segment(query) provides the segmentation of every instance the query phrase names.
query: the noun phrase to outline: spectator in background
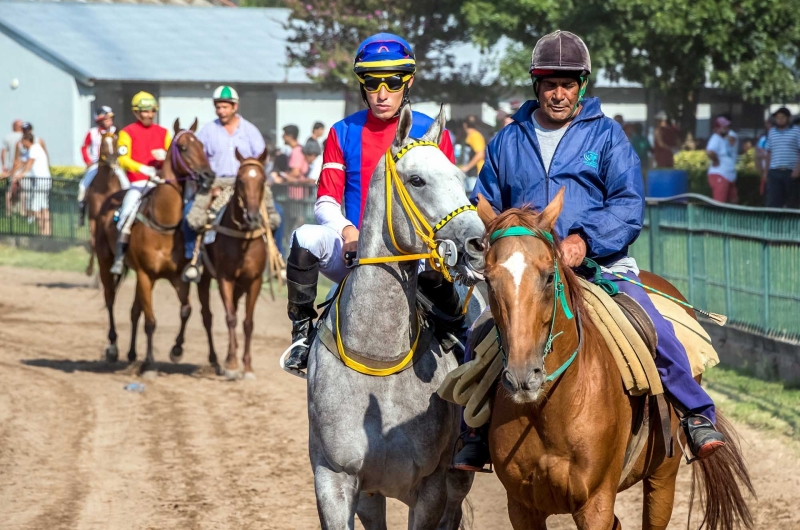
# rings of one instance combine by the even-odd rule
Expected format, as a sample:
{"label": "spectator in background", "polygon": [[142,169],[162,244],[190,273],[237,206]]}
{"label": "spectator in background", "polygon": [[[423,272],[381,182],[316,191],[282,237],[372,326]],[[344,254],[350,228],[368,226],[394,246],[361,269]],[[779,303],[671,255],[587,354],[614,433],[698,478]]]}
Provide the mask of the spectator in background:
{"label": "spectator in background", "polygon": [[3,142],[2,149],[0,152],[0,170],[3,176],[7,176],[12,168],[15,156],[16,148],[22,137],[22,120],[15,120],[12,124],[12,131],[4,137]]}
{"label": "spectator in background", "polygon": [[[14,155],[14,161],[10,173],[12,175],[19,174],[19,177],[32,176],[30,169],[23,171],[21,169],[25,167],[31,168],[27,163],[29,159],[29,148],[20,140],[16,145]],[[44,151],[45,155],[49,158],[45,144],[43,140],[33,134],[33,126],[28,122],[24,122],[21,129],[23,136],[29,133],[33,138],[32,144],[41,146]],[[30,202],[26,195],[31,189],[32,181],[28,179],[17,180],[20,191],[20,199],[24,207],[28,206]]]}
{"label": "spectator in background", "polygon": [[288,171],[281,176],[286,180],[290,182],[301,182],[305,180],[309,170],[309,165],[306,156],[303,152],[303,146],[299,145],[298,138],[299,130],[297,126],[293,125],[288,125],[283,128],[283,141],[291,150],[288,161]]}
{"label": "spectator in background", "polygon": [[29,174],[30,183],[26,191],[26,204],[28,212],[34,216],[38,223],[39,235],[50,235],[49,202],[49,195],[52,184],[49,166],[48,156],[42,144],[37,142],[30,130],[22,134],[21,144],[26,152],[26,161],[12,178],[18,180]]}
{"label": "spectator in background", "polygon": [[484,137],[477,129],[477,118],[471,115],[466,118],[462,125],[465,135],[465,148],[467,152],[464,157],[468,161],[459,168],[469,177],[477,177],[484,163],[486,146],[486,142]]}
{"label": "spectator in background", "polygon": [[322,138],[324,134],[325,127],[322,122],[315,122],[313,126],[312,132],[306,143],[306,147],[311,143],[316,144],[321,153],[322,149]]}
{"label": "spectator in background", "polygon": [[666,114],[663,110],[655,115],[657,123],[654,133],[654,147],[653,151],[656,165],[659,168],[670,168],[674,167],[674,154],[678,149],[680,145],[680,135],[676,128],[670,123]]}
{"label": "spectator in background", "polygon": [[768,132],[766,147],[767,152],[766,165],[767,169],[762,174],[762,179],[766,184],[766,207],[783,208],[800,208],[800,127],[790,127],[791,113],[787,108],[782,107],[773,114],[775,126]]}
{"label": "spectator in background", "polygon": [[624,130],[625,124],[624,117],[620,114],[618,114],[613,117],[613,120],[619,124]]}
{"label": "spectator in background", "polygon": [[[765,132],[758,140],[755,147],[755,167],[759,175],[763,175],[768,169],[767,162],[768,151],[767,150],[767,136],[773,125],[773,121],[771,117],[765,121]],[[762,179],[762,185],[761,194],[765,194],[764,183]]]}
{"label": "spectator in background", "polygon": [[714,122],[714,133],[709,139],[706,148],[706,153],[710,161],[710,166],[708,170],[708,181],[712,191],[712,198],[718,202],[729,203],[738,203],[738,197],[736,185],[736,164],[738,156],[738,138],[732,133],[730,120],[724,116],[718,116]]}
{"label": "spectator in background", "polygon": [[624,127],[625,133],[629,140],[634,150],[640,159],[643,177],[646,175],[646,171],[649,166],[649,156],[652,148],[648,139],[643,134],[643,128],[641,123],[626,123]]}

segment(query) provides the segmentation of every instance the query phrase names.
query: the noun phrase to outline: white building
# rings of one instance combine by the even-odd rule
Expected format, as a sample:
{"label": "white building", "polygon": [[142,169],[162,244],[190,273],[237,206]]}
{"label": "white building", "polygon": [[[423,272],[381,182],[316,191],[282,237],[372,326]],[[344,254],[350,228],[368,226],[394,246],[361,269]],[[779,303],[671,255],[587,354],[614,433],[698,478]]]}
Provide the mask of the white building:
{"label": "white building", "polygon": [[33,123],[34,131],[46,140],[53,165],[82,165],[79,147],[90,125],[94,109],[102,104],[114,107],[118,127],[134,120],[130,107],[131,97],[142,89],[158,97],[160,108],[158,123],[171,129],[176,117],[187,127],[196,116],[201,125],[215,119],[211,93],[218,84],[230,84],[240,92],[242,114],[264,133],[279,141],[282,127],[291,123],[299,126],[301,142],[310,134],[313,123],[320,120],[328,127],[345,115],[344,92],[319,91],[301,68],[287,68],[285,23],[288,9],[248,9],[151,5],[0,2],[0,136],[4,135],[15,118]]}

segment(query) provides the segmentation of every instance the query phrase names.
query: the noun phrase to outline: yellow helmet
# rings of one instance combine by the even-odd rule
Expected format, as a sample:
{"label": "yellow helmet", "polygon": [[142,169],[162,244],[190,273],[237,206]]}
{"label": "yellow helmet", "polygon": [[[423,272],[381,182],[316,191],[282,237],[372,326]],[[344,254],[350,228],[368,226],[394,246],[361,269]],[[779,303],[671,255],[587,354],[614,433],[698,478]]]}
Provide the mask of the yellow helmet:
{"label": "yellow helmet", "polygon": [[150,110],[157,111],[158,109],[158,104],[156,98],[148,92],[140,91],[132,98],[132,111],[139,111]]}

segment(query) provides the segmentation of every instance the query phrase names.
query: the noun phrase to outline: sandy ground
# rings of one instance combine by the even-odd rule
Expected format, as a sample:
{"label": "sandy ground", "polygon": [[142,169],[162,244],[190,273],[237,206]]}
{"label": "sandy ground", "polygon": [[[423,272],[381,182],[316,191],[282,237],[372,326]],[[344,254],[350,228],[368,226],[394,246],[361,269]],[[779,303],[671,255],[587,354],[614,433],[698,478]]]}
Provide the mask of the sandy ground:
{"label": "sandy ground", "polygon": [[[101,294],[88,279],[78,274],[1,268],[0,293],[0,529],[318,529],[311,470],[307,459],[307,425],[304,381],[279,371],[276,360],[288,343],[289,329],[282,300],[273,303],[264,297],[257,308],[254,344],[257,380],[230,382],[198,371],[206,362],[207,348],[195,296],[183,364],[171,365],[167,358],[179,321],[177,298],[165,282],[156,286],[156,351],[160,376],[146,381],[144,393],[126,392],[124,385],[137,379],[122,362],[112,366],[100,360],[105,346],[106,320]],[[758,529],[800,529],[800,463],[796,452],[779,439],[759,438],[758,433],[739,424],[759,500],[753,503]],[[503,488],[493,475],[480,475],[471,494],[475,529],[509,529]],[[122,285],[117,307],[121,357],[127,352],[133,277]],[[626,529],[639,529],[640,495],[637,489],[619,496],[616,510]],[[685,528],[689,474],[683,467],[672,528]],[[225,351],[227,343],[219,298],[212,292],[216,319],[214,324],[217,350]],[[390,528],[405,528],[405,506],[390,500]],[[574,528],[568,517],[550,519],[550,528]]]}

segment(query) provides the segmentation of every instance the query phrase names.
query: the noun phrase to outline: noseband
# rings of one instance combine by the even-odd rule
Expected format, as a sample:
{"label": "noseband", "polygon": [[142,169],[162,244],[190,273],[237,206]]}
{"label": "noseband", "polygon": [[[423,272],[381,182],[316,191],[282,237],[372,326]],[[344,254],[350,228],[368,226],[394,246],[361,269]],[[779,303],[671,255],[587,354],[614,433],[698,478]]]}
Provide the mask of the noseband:
{"label": "noseband", "polygon": [[[554,329],[559,301],[566,319],[571,320],[576,317],[571,310],[566,299],[564,285],[559,268],[554,239],[551,233],[541,230],[533,230],[520,226],[511,227],[494,231],[489,238],[490,245],[499,239],[506,237],[533,236],[548,243],[552,251],[554,267],[554,296],[553,307],[548,338],[544,346],[543,359],[543,368],[545,359],[552,350],[554,340],[564,332],[562,330],[554,334]],[[578,314],[576,320],[579,339],[578,346],[569,358],[556,370],[545,378],[547,382],[553,381],[565,372],[575,359],[581,348],[583,336],[581,320]],[[502,346],[500,334],[498,329],[498,339],[503,357],[504,367],[507,366],[508,358],[507,353]]]}
{"label": "noseband", "polygon": [[[429,141],[415,141],[403,147],[396,155],[392,156],[391,149],[387,150],[385,157],[386,183],[386,210],[388,229],[393,246],[402,256],[363,258],[358,258],[358,264],[362,265],[409,261],[415,261],[427,259],[433,269],[441,272],[447,281],[453,281],[449,268],[457,264],[457,253],[454,242],[447,240],[439,240],[435,238],[437,232],[459,214],[469,211],[475,211],[476,207],[470,204],[462,206],[447,215],[432,228],[413,201],[396,169],[396,163],[413,148],[423,146],[440,147],[437,143]],[[401,205],[412,225],[416,234],[420,237],[428,249],[428,253],[411,254],[400,248],[395,238],[392,220],[392,205],[393,189],[397,191]]]}

